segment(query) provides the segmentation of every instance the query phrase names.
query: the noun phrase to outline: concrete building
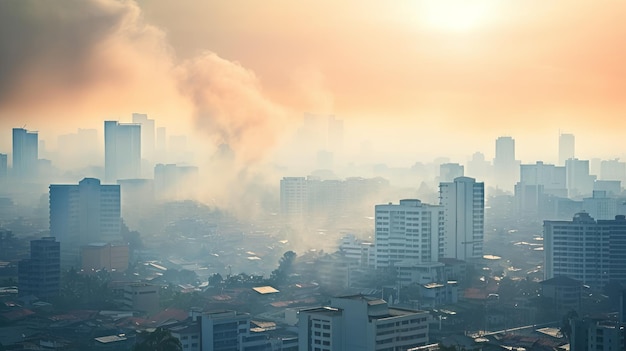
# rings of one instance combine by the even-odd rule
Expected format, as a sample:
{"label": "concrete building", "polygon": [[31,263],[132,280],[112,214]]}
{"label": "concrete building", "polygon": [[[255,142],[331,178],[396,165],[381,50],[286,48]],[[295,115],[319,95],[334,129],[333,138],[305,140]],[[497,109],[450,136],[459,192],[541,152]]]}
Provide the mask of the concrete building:
{"label": "concrete building", "polygon": [[119,185],[101,185],[99,179],[85,178],[77,185],[53,184],[49,186],[50,216],[50,235],[56,237],[61,244],[61,261],[63,268],[76,267],[80,264],[79,256],[81,247],[93,242],[116,242],[121,240],[120,189]]}
{"label": "concrete building", "polygon": [[597,288],[601,288],[610,281],[626,283],[626,216],[620,215],[613,220],[594,220],[588,213],[584,212],[575,215],[572,221],[544,221],[544,244],[545,264],[544,269],[545,279],[564,276],[581,281],[585,284]]}
{"label": "concrete building", "polygon": [[246,334],[250,328],[250,318],[249,314],[228,310],[214,311],[201,313],[200,318],[202,346],[202,351],[222,351],[239,350],[240,346],[240,336]]}
{"label": "concrete building", "polygon": [[472,156],[472,158],[467,162],[466,167],[467,172],[463,175],[473,177],[479,179],[491,179],[492,173],[492,166],[490,162],[486,160],[484,154],[480,152],[475,152]]}
{"label": "concrete building", "polygon": [[8,159],[7,154],[4,154],[0,153],[0,181],[1,181],[5,180],[8,176]]}
{"label": "concrete building", "polygon": [[104,121],[105,135],[105,181],[111,183],[115,182],[120,179],[135,179],[141,177],[141,124],[124,124],[117,121]]}
{"label": "concrete building", "polygon": [[460,260],[469,260],[482,258],[483,254],[484,226],[484,183],[475,181],[475,179],[467,177],[459,177],[452,182],[440,184],[440,204],[443,208],[443,218],[444,230],[442,250],[439,257],[452,258]]}
{"label": "concrete building", "polygon": [[399,271],[401,284],[410,284],[410,272],[406,272],[407,276],[403,275],[403,270],[411,270],[409,267],[425,263],[436,262],[442,255],[441,247],[444,241],[444,229],[443,220],[444,210],[442,206],[423,204],[420,200],[412,199],[404,199],[397,204],[375,205],[375,268],[398,267]]}
{"label": "concrete building", "polygon": [[81,248],[81,267],[84,272],[88,273],[92,273],[103,269],[109,272],[115,271],[122,272],[126,271],[128,269],[129,261],[129,249],[128,244],[122,243],[92,243]]}
{"label": "concrete building", "polygon": [[321,351],[342,350],[346,351],[391,350],[403,350],[428,344],[428,313],[426,312],[395,308],[391,308],[384,300],[368,298],[361,295],[331,298],[330,306],[301,310],[299,314],[298,328],[299,332],[299,351]]}
{"label": "concrete building", "polygon": [[567,197],[567,185],[566,168],[561,166],[557,166],[549,164],[545,164],[541,161],[537,161],[536,164],[524,164],[520,166],[520,183],[528,185],[541,185],[545,194],[561,197]]}
{"label": "concrete building", "polygon": [[18,269],[18,291],[20,296],[24,296],[33,295],[41,299],[49,299],[58,296],[60,289],[60,243],[56,241],[54,237],[44,237],[30,242],[30,258],[19,262]]}
{"label": "concrete building", "polygon": [[514,184],[518,181],[519,167],[519,162],[515,158],[515,141],[512,137],[504,136],[496,139],[495,154],[496,155],[493,161],[495,184],[499,188],[510,191],[513,189]]}
{"label": "concrete building", "polygon": [[621,181],[617,180],[596,180],[594,183],[593,191],[605,191],[608,196],[616,196],[620,195],[622,191],[621,188]]}
{"label": "concrete building", "polygon": [[132,123],[141,125],[141,157],[151,162],[155,161],[154,160],[155,154],[155,144],[156,139],[155,130],[155,120],[149,119],[147,114],[137,113],[132,113]]}
{"label": "concrete building", "polygon": [[566,134],[564,133],[559,135],[559,165],[563,166],[567,160],[575,157],[575,136],[572,134]]}
{"label": "concrete building", "polygon": [[608,196],[606,191],[595,191],[594,189],[592,197],[583,198],[582,203],[582,210],[588,213],[593,218],[599,220],[609,220],[613,219],[618,215],[626,215],[626,206],[624,205],[624,201],[611,196]]}
{"label": "concrete building", "polygon": [[342,237],[340,241],[338,251],[347,258],[356,261],[360,267],[367,267],[375,265],[375,257],[376,253],[374,249],[374,244],[370,242],[357,239],[353,234],[349,234]]}
{"label": "concrete building", "polygon": [[281,216],[288,221],[303,222],[305,214],[307,210],[309,192],[307,179],[304,177],[284,177],[280,182],[280,200]]}
{"label": "concrete building", "polygon": [[601,161],[600,166],[600,180],[618,180],[624,182],[626,181],[626,162],[622,162],[617,159],[611,160],[605,160]]}
{"label": "concrete building", "polygon": [[125,286],[123,291],[124,301],[124,306],[128,309],[148,313],[153,313],[159,310],[159,294],[160,286],[144,283],[133,283]]}
{"label": "concrete building", "polygon": [[571,351],[605,351],[626,350],[626,324],[616,320],[606,320],[594,318],[586,318],[582,319],[576,318],[570,320],[571,329],[570,346]]}
{"label": "concrete building", "polygon": [[464,177],[464,166],[457,163],[442,163],[439,168],[439,182],[451,182],[455,179],[459,177]]}
{"label": "concrete building", "polygon": [[568,195],[571,198],[587,196],[591,195],[596,177],[595,175],[590,175],[589,168],[589,161],[576,159],[568,159],[566,162],[567,183]]}
{"label": "concrete building", "polygon": [[34,179],[38,174],[38,152],[39,144],[37,132],[30,132],[22,128],[14,128],[13,132],[12,169],[12,174],[17,179]]}

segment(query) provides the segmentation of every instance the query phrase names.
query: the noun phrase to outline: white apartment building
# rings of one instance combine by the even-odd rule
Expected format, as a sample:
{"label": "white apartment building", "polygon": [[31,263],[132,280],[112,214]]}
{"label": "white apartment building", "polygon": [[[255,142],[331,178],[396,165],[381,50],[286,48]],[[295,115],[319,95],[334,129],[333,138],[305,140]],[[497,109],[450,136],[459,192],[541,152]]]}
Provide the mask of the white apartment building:
{"label": "white apartment building", "polygon": [[299,351],[329,351],[333,350],[356,351],[386,351],[403,350],[428,344],[428,320],[429,316],[427,312],[394,308],[390,308],[384,300],[369,298],[359,295],[331,299],[330,306],[301,310],[299,314]]}
{"label": "white apartment building", "polygon": [[451,182],[440,184],[440,204],[443,209],[444,232],[442,250],[440,250],[440,257],[453,258],[460,260],[469,260],[482,258],[483,254],[484,226],[484,183],[476,182],[474,178],[460,177]]}
{"label": "white apartment building", "polygon": [[280,200],[281,216],[287,220],[292,221],[303,221],[308,205],[308,183],[306,177],[284,177],[280,182]]}
{"label": "white apartment building", "polygon": [[584,212],[575,215],[572,221],[544,221],[544,233],[545,279],[561,276],[566,276],[580,281],[595,288],[601,288],[610,281],[615,281],[626,283],[626,216],[620,215],[613,220],[594,220],[588,213]]}
{"label": "white apartment building", "polygon": [[442,206],[424,204],[418,199],[405,199],[396,204],[379,205],[375,206],[375,268],[397,267],[398,271],[400,284],[409,284],[414,281],[411,277],[414,266],[437,261],[441,256],[440,246],[444,241],[443,210]]}

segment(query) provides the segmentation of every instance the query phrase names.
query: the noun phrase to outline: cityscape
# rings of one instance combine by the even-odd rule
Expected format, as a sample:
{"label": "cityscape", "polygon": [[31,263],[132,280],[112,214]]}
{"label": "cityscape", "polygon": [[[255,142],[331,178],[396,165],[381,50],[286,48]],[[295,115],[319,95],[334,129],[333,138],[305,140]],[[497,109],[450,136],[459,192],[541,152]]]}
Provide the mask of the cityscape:
{"label": "cityscape", "polygon": [[401,0],[394,4],[349,2],[193,2],[93,0],[0,1],[0,350],[355,351],[497,351],[626,351],[626,117],[626,50],[619,45],[626,34],[626,3],[608,0],[605,7],[562,0],[547,4],[525,1]]}

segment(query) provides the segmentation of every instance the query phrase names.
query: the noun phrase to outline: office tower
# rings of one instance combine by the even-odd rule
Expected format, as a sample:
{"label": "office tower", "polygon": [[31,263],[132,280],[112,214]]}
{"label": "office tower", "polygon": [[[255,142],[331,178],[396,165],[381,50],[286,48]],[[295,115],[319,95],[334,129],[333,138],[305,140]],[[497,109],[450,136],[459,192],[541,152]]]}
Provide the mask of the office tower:
{"label": "office tower", "polygon": [[140,178],[141,172],[141,126],[138,124],[122,124],[115,121],[105,121],[105,182],[114,182],[120,179],[131,179]]}
{"label": "office tower", "polygon": [[6,154],[4,154],[0,153],[0,180],[3,180],[7,178],[8,174],[8,158]]}
{"label": "office tower", "polygon": [[19,262],[18,269],[18,290],[20,296],[24,296],[33,295],[41,299],[49,299],[55,297],[59,294],[60,286],[60,243],[56,241],[54,237],[44,237],[30,242],[30,258]]}
{"label": "office tower", "polygon": [[375,236],[376,268],[382,268],[396,266],[405,266],[437,261],[441,257],[440,246],[443,242],[444,229],[443,222],[443,206],[423,204],[420,200],[412,199],[404,199],[397,204],[375,205]]}
{"label": "office tower", "polygon": [[444,163],[440,165],[439,178],[440,182],[452,182],[456,178],[464,176],[464,166],[457,163]]}
{"label": "office tower", "polygon": [[30,132],[22,128],[13,128],[13,176],[18,179],[33,178],[37,177],[38,151],[38,136],[37,132]]}
{"label": "office tower", "polygon": [[334,115],[328,116],[328,148],[333,154],[337,155],[341,155],[343,150],[344,128],[344,121],[342,120],[336,119]]}
{"label": "office tower", "polygon": [[440,203],[443,207],[445,228],[444,232],[443,257],[461,260],[468,260],[482,258],[483,254],[484,220],[484,182],[477,183],[474,178],[464,177],[459,177],[452,182],[440,183]]}
{"label": "office tower", "polygon": [[600,179],[605,180],[613,180],[626,181],[626,162],[621,162],[617,159],[612,160],[605,160],[601,161],[600,166]]}
{"label": "office tower", "polygon": [[155,151],[155,121],[152,119],[148,119],[147,114],[133,113],[132,116],[132,123],[141,125],[141,157],[151,162],[154,161]]}
{"label": "office tower", "polygon": [[582,203],[582,211],[586,212],[593,218],[597,220],[612,220],[618,215],[626,215],[626,206],[624,205],[624,201],[608,195],[606,191],[599,191],[594,190],[592,196],[590,197],[583,198]]}
{"label": "office tower", "polygon": [[544,267],[545,280],[558,276],[568,276],[594,288],[601,288],[611,280],[626,284],[626,217],[622,215],[617,216],[612,220],[594,220],[586,211],[575,215],[572,221],[544,221],[544,245],[545,263]]}
{"label": "office tower", "polygon": [[515,140],[511,137],[500,137],[496,139],[496,155],[493,161],[495,182],[498,187],[508,190],[513,188],[513,186],[517,181],[519,163],[515,158]]}
{"label": "office tower", "polygon": [[61,244],[61,258],[63,267],[78,267],[81,247],[94,242],[102,242],[109,243],[121,240],[120,191],[120,185],[101,185],[99,179],[85,178],[76,185],[50,185],[49,189],[50,203],[50,234],[58,239]]}
{"label": "office tower", "polygon": [[592,194],[594,182],[596,177],[590,174],[589,169],[589,160],[581,160],[574,158],[566,160],[566,179],[568,191],[568,196],[571,198],[576,197],[587,196]]}
{"label": "office tower", "polygon": [[406,350],[428,344],[428,326],[429,316],[427,312],[392,308],[383,300],[356,295],[351,296],[332,298],[329,306],[319,307],[300,310],[298,320],[299,351],[329,351],[333,350],[354,351],[395,350]]}
{"label": "office tower", "polygon": [[561,197],[567,197],[566,168],[549,164],[545,164],[539,160],[534,164],[520,165],[520,183],[527,185],[537,185],[542,187],[545,194]]}
{"label": "office tower", "polygon": [[242,313],[228,310],[219,310],[221,311],[205,312],[200,315],[202,350],[240,350],[240,336],[246,334],[250,328],[250,315],[246,313]]}
{"label": "office tower", "polygon": [[308,206],[308,195],[309,195],[307,178],[303,177],[284,177],[280,182],[280,201],[281,215],[284,220],[295,222],[303,222]]}
{"label": "office tower", "polygon": [[559,165],[564,165],[567,160],[575,157],[575,136],[572,134],[559,134]]}

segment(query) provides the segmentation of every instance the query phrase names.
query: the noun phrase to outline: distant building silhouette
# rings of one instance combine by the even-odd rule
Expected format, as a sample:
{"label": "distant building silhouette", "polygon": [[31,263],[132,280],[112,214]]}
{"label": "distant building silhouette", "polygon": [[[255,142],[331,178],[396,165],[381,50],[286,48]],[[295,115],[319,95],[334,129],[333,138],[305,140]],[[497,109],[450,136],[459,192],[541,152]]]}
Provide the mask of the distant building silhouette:
{"label": "distant building silhouette", "polygon": [[496,186],[506,190],[512,190],[515,183],[517,182],[519,163],[515,158],[515,141],[512,137],[504,136],[496,139],[495,154],[496,155],[493,162],[495,182]]}
{"label": "distant building silhouette", "polygon": [[111,183],[115,182],[120,179],[133,179],[141,177],[141,124],[122,124],[116,121],[104,121],[105,131],[105,181]]}
{"label": "distant building silhouette", "polygon": [[559,134],[559,165],[563,166],[567,160],[575,157],[575,136],[572,134]]}
{"label": "distant building silhouette", "polygon": [[155,152],[155,120],[149,119],[147,114],[137,113],[132,113],[132,123],[141,125],[141,157],[151,162],[154,162]]}
{"label": "distant building silhouette", "polygon": [[626,162],[622,162],[617,159],[612,160],[605,160],[601,161],[600,166],[600,179],[605,180],[616,180],[626,182]]}
{"label": "distant building silhouette", "polygon": [[589,160],[581,160],[574,158],[566,160],[566,167],[568,195],[571,198],[586,196],[588,196],[592,194],[594,183],[596,176],[594,175],[590,175],[589,166]]}
{"label": "distant building silhouette", "polygon": [[0,153],[0,181],[6,179],[8,176],[8,159],[7,154],[4,154]]}
{"label": "distant building silhouette", "polygon": [[187,184],[195,184],[198,180],[198,168],[194,166],[184,166],[173,164],[157,164],[154,168],[154,187],[155,197],[160,200],[167,199],[175,199],[185,195],[193,195],[190,193],[185,194],[186,188],[189,192],[194,191]]}
{"label": "distant building silhouette", "polygon": [[51,236],[55,236],[61,243],[61,258],[63,267],[77,267],[80,262],[79,256],[81,247],[94,242],[102,242],[109,243],[121,240],[120,191],[120,185],[101,185],[99,179],[85,178],[76,185],[50,185],[49,189],[50,203],[50,230]]}
{"label": "distant building silhouette", "polygon": [[13,159],[12,167],[13,175],[16,179],[33,178],[37,177],[38,157],[38,149],[39,145],[37,132],[30,132],[22,128],[13,128],[13,151],[12,155]]}
{"label": "distant building silhouette", "polygon": [[444,215],[443,221],[445,226],[443,248],[443,257],[461,260],[469,260],[482,258],[483,254],[484,226],[484,211],[485,207],[484,196],[484,183],[478,182],[473,178],[465,177],[460,177],[451,182],[440,183],[440,204],[443,208]]}
{"label": "distant building silhouette", "polygon": [[20,296],[25,296],[32,295],[45,300],[55,297],[59,294],[60,288],[60,243],[53,237],[44,237],[30,242],[30,258],[20,262],[18,266],[18,291]]}

